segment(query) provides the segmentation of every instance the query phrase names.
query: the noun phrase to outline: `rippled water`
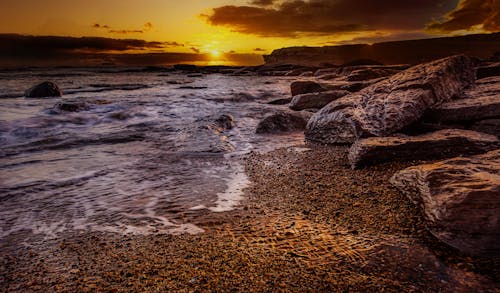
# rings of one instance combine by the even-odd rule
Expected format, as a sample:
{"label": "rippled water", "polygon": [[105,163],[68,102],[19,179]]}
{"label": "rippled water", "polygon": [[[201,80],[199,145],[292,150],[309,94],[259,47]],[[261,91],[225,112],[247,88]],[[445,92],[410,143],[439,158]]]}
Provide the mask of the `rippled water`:
{"label": "rippled water", "polygon": [[[278,107],[265,104],[267,100],[289,96],[289,78],[233,76],[215,74],[192,78],[182,73],[104,71],[95,69],[38,69],[38,70],[0,71],[0,238],[26,232],[51,237],[68,230],[86,230],[141,234],[160,233],[195,233],[204,231],[190,220],[196,216],[229,211],[237,206],[243,195],[241,190],[249,183],[241,163],[241,156],[251,151],[265,151],[280,146],[301,142],[303,138],[300,133],[275,136],[259,136],[254,133],[258,120]],[[63,98],[34,99],[22,98],[23,90],[46,79],[57,82],[65,93]],[[62,100],[83,100],[88,107],[78,112],[57,111],[53,105]],[[217,128],[216,120],[223,114],[234,115],[235,127],[227,130]]]}

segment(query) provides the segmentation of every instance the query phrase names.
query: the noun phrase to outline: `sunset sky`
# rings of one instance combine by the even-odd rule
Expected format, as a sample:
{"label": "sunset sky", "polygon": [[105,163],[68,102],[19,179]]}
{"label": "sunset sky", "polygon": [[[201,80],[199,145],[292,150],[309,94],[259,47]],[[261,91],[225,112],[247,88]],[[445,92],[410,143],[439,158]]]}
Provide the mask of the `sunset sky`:
{"label": "sunset sky", "polygon": [[[183,57],[178,61],[206,61],[214,63],[243,63],[254,64],[261,61],[259,55],[271,53],[273,49],[291,46],[320,46],[355,43],[363,43],[487,32],[498,32],[500,25],[500,0],[389,0],[385,1],[361,0],[233,0],[71,0],[2,0],[0,6],[0,42],[3,59],[7,57],[13,59],[29,56],[35,47],[40,58],[45,53],[83,54],[108,53],[132,53],[141,54],[174,52]],[[66,38],[38,38],[34,36],[57,36]],[[98,39],[92,38],[76,39],[67,37],[102,37]]]}

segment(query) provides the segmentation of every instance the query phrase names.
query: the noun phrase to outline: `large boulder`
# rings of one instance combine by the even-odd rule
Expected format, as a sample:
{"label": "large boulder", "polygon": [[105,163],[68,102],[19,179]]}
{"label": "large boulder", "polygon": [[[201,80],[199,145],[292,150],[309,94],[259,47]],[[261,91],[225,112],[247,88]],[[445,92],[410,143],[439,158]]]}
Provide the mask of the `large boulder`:
{"label": "large boulder", "polygon": [[62,92],[58,86],[58,85],[52,82],[47,81],[36,85],[25,91],[25,97],[35,98],[42,97],[60,97],[62,96]]}
{"label": "large boulder", "polygon": [[389,76],[399,72],[400,70],[391,69],[377,68],[362,68],[364,69],[360,69],[352,71],[346,78],[347,81],[361,81],[379,78]]}
{"label": "large boulder", "polygon": [[442,59],[429,63],[416,66],[404,71],[353,94],[341,98],[329,104],[318,112],[310,119],[306,129],[306,139],[326,143],[341,144],[352,143],[361,137],[380,136],[386,136],[399,130],[419,120],[427,109],[440,103],[449,101],[463,89],[474,81],[474,72],[471,59],[463,55],[459,55]]}
{"label": "large boulder", "polygon": [[466,253],[483,256],[500,256],[500,149],[485,154],[467,158],[459,157],[436,163],[416,166],[405,169],[395,174],[389,181],[405,194],[416,204],[421,207],[431,233],[444,242]]}
{"label": "large boulder", "polygon": [[294,96],[289,105],[290,109],[298,111],[298,110],[313,109],[320,109],[322,108],[331,102],[346,95],[350,94],[350,91],[340,90],[336,90],[334,91],[330,91],[314,93],[303,94]]}
{"label": "large boulder", "polygon": [[297,112],[285,111],[273,113],[267,116],[257,124],[256,133],[262,134],[267,133],[276,133],[303,130],[306,126],[308,119],[313,115],[310,113],[305,111]]}
{"label": "large boulder", "polygon": [[428,160],[449,158],[464,155],[472,155],[486,152],[500,147],[500,142],[496,136],[467,130],[451,129],[446,129],[423,135],[411,137],[373,137],[359,140],[351,146],[348,157],[352,168],[386,162],[395,161]]}
{"label": "large boulder", "polygon": [[481,120],[491,118],[500,117],[500,77],[491,77],[482,80],[478,80],[475,86],[467,89],[459,99],[444,103],[443,104],[428,111],[425,116],[425,120],[431,121],[448,122],[463,122]]}
{"label": "large boulder", "polygon": [[291,83],[291,95],[294,96],[309,93],[326,91],[327,90],[320,85],[320,84],[313,81],[296,81]]}

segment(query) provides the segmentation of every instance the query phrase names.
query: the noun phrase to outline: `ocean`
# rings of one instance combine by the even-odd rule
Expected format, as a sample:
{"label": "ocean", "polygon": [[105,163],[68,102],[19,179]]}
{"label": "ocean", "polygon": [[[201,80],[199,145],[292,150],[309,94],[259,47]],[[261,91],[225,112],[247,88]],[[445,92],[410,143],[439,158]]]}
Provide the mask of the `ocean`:
{"label": "ocean", "polygon": [[[194,74],[135,68],[25,68],[0,70],[0,239],[10,235],[27,239],[54,238],[68,231],[98,231],[125,234],[202,233],[203,229],[197,226],[197,219],[230,211],[238,207],[244,195],[242,190],[250,183],[244,171],[241,159],[250,152],[266,152],[276,148],[303,142],[303,134],[255,135],[256,125],[264,116],[285,106],[267,105],[268,101],[289,96],[290,77],[239,76],[216,74]],[[23,98],[24,91],[34,85],[45,80],[55,81],[64,93],[63,98]],[[220,118],[234,117],[234,128],[220,128]],[[81,105],[76,108],[64,107],[68,100],[70,105]]]}

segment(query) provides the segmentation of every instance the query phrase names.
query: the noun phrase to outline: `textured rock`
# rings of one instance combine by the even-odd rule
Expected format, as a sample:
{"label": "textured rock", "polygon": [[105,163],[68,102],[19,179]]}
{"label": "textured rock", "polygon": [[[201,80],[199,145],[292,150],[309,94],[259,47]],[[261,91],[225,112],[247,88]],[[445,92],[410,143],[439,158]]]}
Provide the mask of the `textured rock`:
{"label": "textured rock", "polygon": [[500,76],[500,62],[498,62],[484,66],[481,66],[476,69],[476,77],[479,79],[494,76]]}
{"label": "textured rock", "polygon": [[289,106],[292,110],[317,109],[319,109],[325,106],[331,102],[346,95],[350,94],[350,91],[340,90],[335,91],[328,91],[324,92],[303,94],[295,96],[292,99]]}
{"label": "textured rock", "polygon": [[274,113],[266,117],[257,124],[256,133],[262,134],[263,133],[275,133],[293,131],[299,130],[303,130],[312,114],[306,111],[296,112],[285,111],[281,112]]}
{"label": "textured rock", "polygon": [[488,120],[483,120],[476,122],[470,126],[471,131],[472,130],[490,134],[495,136],[500,137],[500,119],[486,119]]}
{"label": "textured rock", "polygon": [[341,98],[329,104],[311,118],[306,128],[306,138],[310,140],[325,143],[352,143],[361,137],[378,136],[386,136],[399,130],[419,120],[427,109],[439,103],[450,101],[453,96],[457,94],[466,86],[470,85],[474,79],[474,74],[470,58],[461,55],[442,59],[429,63],[416,66],[404,71],[353,94]]}
{"label": "textured rock", "polygon": [[416,204],[421,207],[431,233],[444,242],[466,253],[484,256],[500,256],[500,149],[485,154],[467,158],[455,158],[436,163],[416,166],[405,169],[395,174],[390,181]]}
{"label": "textured rock", "polygon": [[426,120],[430,121],[449,122],[470,121],[481,120],[491,118],[500,117],[500,77],[490,77],[490,78],[479,80],[474,87],[465,91],[463,96],[459,99],[444,103],[436,108],[429,110],[425,117]]}
{"label": "textured rock", "polygon": [[394,161],[428,160],[448,158],[465,155],[472,155],[486,152],[500,147],[500,142],[496,136],[467,130],[448,129],[413,137],[373,137],[357,141],[350,148],[348,157],[352,168],[385,162]]}
{"label": "textured rock", "polygon": [[361,81],[373,79],[383,77],[389,76],[395,74],[399,72],[399,70],[390,69],[376,68],[367,68],[365,69],[359,69],[354,71],[349,74],[346,78],[347,81]]}
{"label": "textured rock", "polygon": [[313,81],[296,81],[291,83],[291,95],[294,96],[309,93],[326,91],[327,90],[320,85],[320,84]]}
{"label": "textured rock", "polygon": [[76,112],[88,110],[90,107],[86,102],[77,100],[73,100],[71,101],[62,101],[55,104],[53,108],[56,112],[63,112],[61,111],[68,112]]}
{"label": "textured rock", "polygon": [[33,98],[40,97],[58,97],[62,96],[62,92],[58,86],[58,85],[52,82],[46,81],[34,86],[29,89],[25,91],[25,97],[29,97]]}

